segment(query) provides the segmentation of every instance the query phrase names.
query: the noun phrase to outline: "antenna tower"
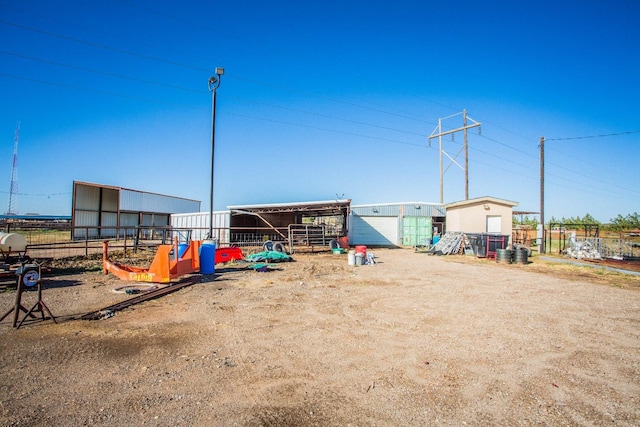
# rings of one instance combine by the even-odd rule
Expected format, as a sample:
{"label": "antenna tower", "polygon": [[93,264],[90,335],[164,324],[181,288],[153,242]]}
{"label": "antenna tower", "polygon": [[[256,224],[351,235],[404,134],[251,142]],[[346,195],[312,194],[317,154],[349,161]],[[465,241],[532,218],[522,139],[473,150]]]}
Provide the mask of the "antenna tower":
{"label": "antenna tower", "polygon": [[14,215],[18,214],[17,204],[18,186],[17,159],[19,136],[20,122],[18,122],[15,132],[14,141],[13,162],[11,178],[9,198],[9,205],[7,215]]}

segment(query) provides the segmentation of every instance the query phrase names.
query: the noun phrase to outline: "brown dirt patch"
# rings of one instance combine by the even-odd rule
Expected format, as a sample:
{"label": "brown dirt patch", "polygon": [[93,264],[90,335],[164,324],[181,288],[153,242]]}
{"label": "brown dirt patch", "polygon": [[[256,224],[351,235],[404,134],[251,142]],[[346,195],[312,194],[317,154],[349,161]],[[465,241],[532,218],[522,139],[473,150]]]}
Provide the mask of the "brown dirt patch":
{"label": "brown dirt patch", "polygon": [[[466,256],[435,257],[406,250],[374,250],[380,262],[373,266],[347,266],[347,255],[318,254],[294,255],[296,262],[277,264],[272,272],[260,273],[236,265],[218,269],[215,278],[204,276],[198,284],[118,312],[110,319],[91,321],[77,320],[84,314],[131,297],[111,291],[124,283],[99,272],[46,277],[43,298],[60,322],[32,321],[15,330],[9,318],[0,323],[0,417],[5,425],[243,425],[247,426],[406,425],[636,425],[640,424],[640,298],[638,277],[595,269],[535,261],[527,265],[506,265]],[[0,292],[0,310],[12,308],[15,291]],[[31,307],[35,292],[26,292],[24,306]]]}

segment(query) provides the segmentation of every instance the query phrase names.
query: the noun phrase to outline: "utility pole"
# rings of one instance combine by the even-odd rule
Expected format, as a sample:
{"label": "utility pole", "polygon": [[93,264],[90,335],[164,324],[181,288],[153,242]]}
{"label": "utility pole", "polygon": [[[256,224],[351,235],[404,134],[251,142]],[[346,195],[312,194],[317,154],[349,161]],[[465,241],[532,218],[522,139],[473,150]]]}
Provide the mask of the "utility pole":
{"label": "utility pole", "polygon": [[465,158],[465,200],[469,200],[469,193],[468,186],[469,188],[468,171],[468,143],[467,132],[468,128],[467,125],[467,121],[466,108],[463,112],[463,127]]}
{"label": "utility pole", "polygon": [[544,136],[541,136],[539,145],[540,149],[540,213],[541,235],[541,240],[539,248],[540,253],[542,254],[546,253],[546,238],[545,233],[544,202],[544,143],[545,139]]}
{"label": "utility pole", "polygon": [[9,198],[9,204],[7,214],[10,215],[14,215],[18,214],[17,204],[18,186],[18,174],[17,167],[18,151],[19,135],[20,123],[18,121],[14,136],[14,142],[13,161],[11,178]]}
{"label": "utility pole", "polygon": [[[428,138],[429,140],[429,146],[431,139],[438,137],[439,141],[440,173],[440,203],[443,203],[444,198],[443,183],[443,178],[444,174],[453,163],[465,172],[465,200],[469,199],[468,165],[468,147],[467,130],[473,128],[482,126],[481,124],[467,116],[466,109],[459,113],[443,118],[446,119],[462,114],[463,118],[463,126],[452,130],[444,131],[442,129],[442,118],[438,120],[438,125]],[[451,134],[453,139],[453,133],[463,131],[464,137],[464,142],[463,146],[453,157],[443,150],[442,136]],[[464,168],[455,160],[463,149],[464,150],[465,162]],[[443,169],[443,153],[450,161],[450,162],[446,169]],[[468,125],[467,120],[471,121],[472,123]]]}

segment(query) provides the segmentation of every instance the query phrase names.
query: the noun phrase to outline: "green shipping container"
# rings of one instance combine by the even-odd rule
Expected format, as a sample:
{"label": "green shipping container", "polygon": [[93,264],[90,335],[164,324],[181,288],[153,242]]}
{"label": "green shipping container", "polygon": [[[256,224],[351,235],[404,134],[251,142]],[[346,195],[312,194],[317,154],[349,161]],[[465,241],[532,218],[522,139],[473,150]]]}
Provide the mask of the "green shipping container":
{"label": "green shipping container", "polygon": [[403,217],[403,246],[426,246],[431,244],[432,234],[432,217]]}

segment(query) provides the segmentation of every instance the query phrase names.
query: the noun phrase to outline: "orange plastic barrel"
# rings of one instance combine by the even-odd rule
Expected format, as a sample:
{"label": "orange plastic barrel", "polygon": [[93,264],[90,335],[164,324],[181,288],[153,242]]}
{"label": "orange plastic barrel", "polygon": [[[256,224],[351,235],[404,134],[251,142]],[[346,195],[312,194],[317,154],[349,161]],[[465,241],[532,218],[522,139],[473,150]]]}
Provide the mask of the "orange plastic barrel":
{"label": "orange plastic barrel", "polygon": [[355,248],[355,252],[358,253],[362,253],[365,258],[366,258],[367,251],[367,247],[363,245],[356,245]]}

